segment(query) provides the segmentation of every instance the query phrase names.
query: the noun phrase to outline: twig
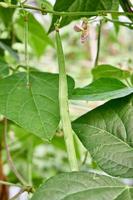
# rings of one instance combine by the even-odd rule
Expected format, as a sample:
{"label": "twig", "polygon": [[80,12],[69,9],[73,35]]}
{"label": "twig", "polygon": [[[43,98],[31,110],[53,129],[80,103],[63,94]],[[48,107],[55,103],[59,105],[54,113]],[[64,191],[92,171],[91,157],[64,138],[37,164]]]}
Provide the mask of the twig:
{"label": "twig", "polygon": [[4,137],[5,147],[7,155],[8,162],[11,169],[20,182],[25,186],[28,185],[21,175],[20,174],[16,168],[12,159],[9,148],[7,142],[7,120],[8,119],[4,118]]}

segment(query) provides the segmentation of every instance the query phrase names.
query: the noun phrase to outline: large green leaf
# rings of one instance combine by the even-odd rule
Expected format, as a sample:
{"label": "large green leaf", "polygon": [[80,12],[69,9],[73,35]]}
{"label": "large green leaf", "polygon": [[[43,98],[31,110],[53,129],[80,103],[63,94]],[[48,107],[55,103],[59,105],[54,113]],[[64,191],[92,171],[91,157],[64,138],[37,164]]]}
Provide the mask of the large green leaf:
{"label": "large green leaf", "polygon": [[121,183],[117,180],[106,176],[102,176],[91,173],[81,172],[73,172],[69,173],[64,173],[51,178],[38,189],[35,193],[31,199],[32,200],[83,200],[133,200],[133,189]]}
{"label": "large green leaf", "polygon": [[113,78],[120,79],[120,80],[128,78],[131,76],[129,71],[120,69],[121,68],[117,68],[113,66],[109,65],[105,64],[107,65],[103,64],[105,65],[100,65],[96,67],[92,70],[92,72],[94,79],[105,78],[105,77],[108,78],[106,77]]}
{"label": "large green leaf", "polygon": [[[43,27],[30,12],[28,15],[28,40],[29,44],[31,47],[33,51],[36,56],[41,56],[44,52],[44,51],[48,44],[49,45],[53,45],[53,43],[51,39],[48,36]],[[24,40],[24,17],[20,14],[17,19],[14,23],[15,33],[16,33],[18,38],[23,42]]]}
{"label": "large green leaf", "polygon": [[131,94],[133,91],[133,87],[128,87],[123,84],[123,83],[116,79],[110,78],[102,78],[98,79],[93,82],[85,87],[81,88],[76,88],[73,92],[71,99],[78,100],[96,101],[103,100],[109,100],[126,96],[129,94]]}
{"label": "large green leaf", "polygon": [[[98,0],[100,1],[94,0],[85,0],[87,1],[81,0],[68,0],[66,4],[65,0],[56,0],[56,2],[54,6],[54,10],[57,11],[66,11],[70,12],[85,11],[92,12],[90,11],[110,10],[112,9],[113,11],[116,7],[116,4],[118,4],[118,0]],[[80,16],[78,17],[66,16],[68,17],[63,17],[63,18],[61,22],[61,27],[66,25],[70,23],[73,20],[80,18]],[[54,25],[59,17],[57,16],[53,16],[52,22],[49,31],[50,32],[54,30]]]}
{"label": "large green leaf", "polygon": [[133,177],[133,94],[120,99],[112,100],[82,116],[73,122],[73,128],[75,132],[78,136],[84,145],[90,152],[93,158],[101,168],[101,169],[110,174],[114,176],[127,177]]}
{"label": "large green leaf", "polygon": [[[58,94],[58,75],[46,73],[38,72],[32,72],[30,75],[30,83],[29,87],[27,86],[26,73],[19,73],[11,76],[4,79],[0,80],[0,113],[7,117],[9,119],[13,121],[30,132],[33,133],[43,139],[51,139],[56,131],[60,119],[59,115]],[[74,87],[73,80],[69,78],[69,84],[71,89]]]}

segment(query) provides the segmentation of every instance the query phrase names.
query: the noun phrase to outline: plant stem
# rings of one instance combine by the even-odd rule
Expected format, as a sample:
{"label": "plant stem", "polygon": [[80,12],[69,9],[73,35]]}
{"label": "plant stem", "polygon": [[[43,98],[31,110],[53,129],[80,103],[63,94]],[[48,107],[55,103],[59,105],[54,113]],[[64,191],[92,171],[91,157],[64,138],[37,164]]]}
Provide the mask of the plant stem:
{"label": "plant stem", "polygon": [[[128,16],[133,16],[133,12],[121,12],[113,10],[103,10],[97,11],[83,12],[85,11],[81,12],[82,11],[76,12],[65,12],[50,10],[36,7],[28,5],[24,4],[26,5],[23,5],[23,8],[27,9],[34,10],[38,11],[42,13],[50,13],[54,15],[61,16],[104,16],[108,14],[115,14],[119,16],[121,15]],[[0,5],[0,7],[10,8],[15,9],[13,8],[18,8],[22,9],[22,6],[21,5],[17,5],[9,4],[1,2]]]}
{"label": "plant stem", "polygon": [[10,152],[7,142],[7,120],[5,117],[4,122],[4,133],[5,147],[7,155],[8,162],[10,167],[14,173],[15,175],[18,179],[24,186],[28,185],[20,174],[17,170],[12,159],[11,154],[10,156]]}
{"label": "plant stem", "polygon": [[12,183],[0,180],[0,185],[2,185],[13,186],[20,187],[20,188],[24,186],[21,185]]}
{"label": "plant stem", "polygon": [[102,24],[102,20],[100,20],[100,24],[98,26],[98,33],[97,46],[97,52],[95,61],[94,66],[95,68],[98,64],[100,51],[101,35]]}
{"label": "plant stem", "polygon": [[27,158],[28,166],[28,179],[29,185],[32,185],[32,164],[33,150],[33,140],[32,142],[29,138],[29,143],[31,143],[29,147],[28,148],[28,154]]}
{"label": "plant stem", "polygon": [[29,87],[29,72],[30,68],[29,70],[28,59],[28,15],[27,11],[24,11],[24,38],[25,52],[25,65],[27,69],[27,84]]}
{"label": "plant stem", "polygon": [[64,56],[63,49],[59,32],[59,30],[56,30],[56,37],[57,53],[58,57],[59,73],[59,95],[60,113],[61,119],[64,135],[64,137],[66,145],[68,157],[69,162],[71,171],[78,171],[78,163],[77,161],[75,149],[73,135],[70,118],[69,114],[68,97],[68,91],[67,78],[65,68],[65,60]]}

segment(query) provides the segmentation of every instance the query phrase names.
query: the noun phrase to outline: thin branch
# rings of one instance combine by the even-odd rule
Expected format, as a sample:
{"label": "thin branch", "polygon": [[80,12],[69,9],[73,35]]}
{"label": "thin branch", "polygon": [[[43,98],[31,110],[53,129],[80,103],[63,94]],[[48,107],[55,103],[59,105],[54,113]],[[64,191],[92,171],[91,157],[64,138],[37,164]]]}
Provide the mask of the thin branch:
{"label": "thin branch", "polygon": [[[104,16],[108,14],[115,14],[119,16],[121,15],[128,16],[133,16],[133,12],[121,12],[113,10],[102,10],[98,11],[86,12],[63,12],[57,11],[41,8],[36,7],[29,5],[25,5],[27,4],[23,5],[23,8],[33,10],[39,11],[39,12],[47,14],[48,13],[59,16]],[[13,9],[18,8],[22,9],[22,6],[20,5],[7,4],[7,3],[0,2],[0,7],[11,8]]]}
{"label": "thin branch", "polygon": [[7,142],[7,120],[5,117],[4,122],[4,135],[5,147],[7,155],[8,162],[11,169],[15,175],[22,184],[26,186],[27,185],[28,185],[21,175],[20,174],[16,168],[12,159],[9,148]]}

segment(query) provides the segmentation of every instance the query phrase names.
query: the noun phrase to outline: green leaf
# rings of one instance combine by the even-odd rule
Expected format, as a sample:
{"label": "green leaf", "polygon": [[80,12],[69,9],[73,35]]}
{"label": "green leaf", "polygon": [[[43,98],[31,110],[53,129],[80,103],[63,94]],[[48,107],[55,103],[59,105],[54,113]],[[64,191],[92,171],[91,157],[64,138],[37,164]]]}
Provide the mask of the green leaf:
{"label": "green leaf", "polygon": [[130,187],[126,186],[117,180],[107,176],[102,176],[91,173],[81,172],[71,172],[69,173],[63,173],[54,177],[53,177],[46,181],[46,183],[42,184],[40,188],[36,191],[31,200],[82,200],[129,200],[133,199],[133,189]]}
{"label": "green leaf", "polygon": [[126,96],[132,93],[133,92],[133,88],[132,87],[128,87],[123,84],[123,83],[116,79],[110,78],[100,78],[85,87],[81,88],[76,88],[73,92],[71,99],[75,100],[79,100],[96,101],[105,100],[109,100]]}
{"label": "green leaf", "polygon": [[105,64],[107,65],[103,64],[105,65],[100,65],[96,67],[92,70],[92,72],[94,79],[104,78],[106,77],[107,79],[107,77],[112,78],[121,79],[119,80],[125,79],[129,77],[130,77],[130,72],[126,70],[123,70],[119,68],[114,67],[114,66],[109,65]]}
{"label": "green leaf", "polygon": [[6,8],[4,8],[0,7],[0,21],[3,22],[4,22],[5,26],[7,26],[11,25],[12,21],[12,17],[14,12],[14,9]]}
{"label": "green leaf", "polygon": [[[48,140],[52,138],[58,126],[60,119],[59,113],[58,92],[58,75],[54,74],[45,73],[39,72],[31,72],[30,75],[30,85],[28,88],[27,84],[26,73],[21,73],[15,74],[4,79],[0,80],[0,113],[7,117],[9,120],[13,121],[17,124],[25,129],[30,132],[33,133],[43,139],[47,139]],[[74,84],[73,80],[69,78],[69,84],[72,91]]]}
{"label": "green leaf", "polygon": [[17,53],[9,46],[5,43],[1,41],[0,42],[0,48],[4,50],[5,51],[7,51],[17,62],[19,59],[19,57]]}
{"label": "green leaf", "polygon": [[[28,15],[28,40],[29,44],[32,49],[34,54],[39,57],[43,54],[45,49],[47,46],[48,45],[53,45],[53,43],[51,39],[48,36],[43,27],[30,12]],[[23,42],[24,40],[24,17],[20,14],[17,19],[14,23],[15,33],[16,33],[18,38]]]}
{"label": "green leaf", "polygon": [[[113,10],[116,6],[116,2],[117,4],[118,0],[98,0],[100,1],[94,0],[85,0],[87,1],[81,0],[68,0],[66,4],[65,1],[61,0],[56,0],[56,2],[54,6],[54,10],[57,11],[65,11],[72,12],[85,11],[87,12],[105,10]],[[76,17],[72,16],[67,16],[62,18],[60,26],[62,27],[68,24],[73,20],[80,18],[81,18],[80,16]],[[52,21],[51,26],[49,30],[49,32],[53,31],[54,29],[54,24],[58,21],[56,20],[60,18],[59,17],[54,15]]]}
{"label": "green leaf", "polygon": [[9,75],[9,67],[8,63],[7,63],[2,59],[0,57],[0,79],[8,75]]}
{"label": "green leaf", "polygon": [[113,176],[117,176],[129,178],[129,177],[133,177],[133,136],[132,132],[133,128],[133,95],[130,95],[123,98],[112,100],[82,116],[73,122],[73,128],[75,132],[83,144],[89,151],[93,158],[97,163],[102,170]]}

